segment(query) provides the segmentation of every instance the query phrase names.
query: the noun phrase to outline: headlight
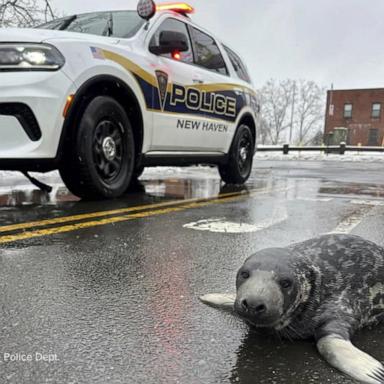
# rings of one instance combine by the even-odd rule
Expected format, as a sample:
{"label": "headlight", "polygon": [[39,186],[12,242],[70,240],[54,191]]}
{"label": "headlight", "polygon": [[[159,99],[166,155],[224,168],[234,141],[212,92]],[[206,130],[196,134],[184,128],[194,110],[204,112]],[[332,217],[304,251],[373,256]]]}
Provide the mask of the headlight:
{"label": "headlight", "polygon": [[59,69],[64,65],[65,60],[62,54],[53,46],[44,44],[0,44],[0,71],[29,71],[34,70],[45,71],[43,70],[54,71]]}

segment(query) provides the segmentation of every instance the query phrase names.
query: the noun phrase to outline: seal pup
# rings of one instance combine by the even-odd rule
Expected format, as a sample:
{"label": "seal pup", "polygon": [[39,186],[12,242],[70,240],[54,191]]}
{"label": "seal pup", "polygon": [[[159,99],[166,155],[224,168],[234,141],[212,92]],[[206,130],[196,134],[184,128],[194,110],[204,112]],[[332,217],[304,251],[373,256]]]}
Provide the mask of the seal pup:
{"label": "seal pup", "polygon": [[351,338],[358,329],[377,324],[384,319],[384,248],[357,236],[345,235],[326,235],[284,248],[273,248],[260,251],[249,257],[238,271],[236,278],[236,294],[210,294],[200,297],[202,302],[218,308],[233,311],[251,325],[263,333],[274,333],[289,339],[300,339],[315,338],[319,352],[329,364],[355,379],[367,384],[384,384],[384,367],[379,361],[355,347],[351,342]]}

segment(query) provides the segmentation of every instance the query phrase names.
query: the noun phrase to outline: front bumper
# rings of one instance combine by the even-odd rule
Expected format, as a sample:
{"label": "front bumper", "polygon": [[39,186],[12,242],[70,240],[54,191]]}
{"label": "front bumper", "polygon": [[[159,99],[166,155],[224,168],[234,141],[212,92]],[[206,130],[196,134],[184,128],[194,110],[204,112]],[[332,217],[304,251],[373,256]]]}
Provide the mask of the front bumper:
{"label": "front bumper", "polygon": [[73,82],[61,71],[55,72],[0,72],[0,169],[16,169],[12,164],[22,163],[32,160],[46,159],[48,161],[56,158],[64,120],[63,111],[69,94],[75,94],[76,88]]}

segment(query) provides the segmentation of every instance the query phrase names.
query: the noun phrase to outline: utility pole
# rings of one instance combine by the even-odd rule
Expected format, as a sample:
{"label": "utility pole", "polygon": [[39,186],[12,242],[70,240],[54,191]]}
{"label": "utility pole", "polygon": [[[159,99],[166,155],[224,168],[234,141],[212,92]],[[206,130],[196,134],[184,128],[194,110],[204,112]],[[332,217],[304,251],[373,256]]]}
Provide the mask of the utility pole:
{"label": "utility pole", "polygon": [[295,104],[296,86],[296,82],[294,79],[293,83],[292,92],[292,99],[291,118],[290,127],[289,140],[289,144],[293,144],[292,143],[293,125],[295,109]]}
{"label": "utility pole", "polygon": [[[327,133],[326,134],[327,121],[329,117],[334,115],[333,95],[334,85],[335,84],[331,83],[331,89],[329,93],[329,100],[327,100],[326,113],[324,121],[325,126],[324,129],[324,141],[326,141],[327,148],[331,143],[331,136],[332,136],[331,132]],[[329,150],[327,150],[327,155],[329,154]]]}

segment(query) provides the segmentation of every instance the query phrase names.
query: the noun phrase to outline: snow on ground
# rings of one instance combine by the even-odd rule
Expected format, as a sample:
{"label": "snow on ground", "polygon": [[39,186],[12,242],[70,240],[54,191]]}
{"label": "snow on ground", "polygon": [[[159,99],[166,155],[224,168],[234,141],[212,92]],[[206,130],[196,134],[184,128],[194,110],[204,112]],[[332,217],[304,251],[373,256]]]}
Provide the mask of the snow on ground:
{"label": "snow on ground", "polygon": [[[368,153],[348,152],[344,155],[332,154],[327,154],[317,151],[290,151],[289,155],[285,155],[281,152],[257,152],[255,156],[255,161],[269,160],[278,161],[329,161],[352,162],[384,162],[384,153]],[[213,167],[208,167],[198,166],[196,167],[181,168],[175,167],[160,167],[148,168],[143,175],[143,179],[155,179],[160,176],[170,178],[174,177],[204,178],[213,175],[217,175],[217,170]],[[19,186],[34,188],[19,172],[0,171],[0,186]],[[61,184],[60,178],[57,171],[44,174],[30,173],[38,179],[51,185]]]}
{"label": "snow on ground", "polygon": [[353,162],[384,162],[384,153],[376,152],[368,153],[370,152],[347,152],[343,155],[335,154],[326,154],[322,152],[318,151],[290,151],[288,155],[284,155],[281,151],[277,152],[257,152],[254,160],[268,160],[285,161],[292,160],[296,161],[300,160],[309,161],[330,161]]}

